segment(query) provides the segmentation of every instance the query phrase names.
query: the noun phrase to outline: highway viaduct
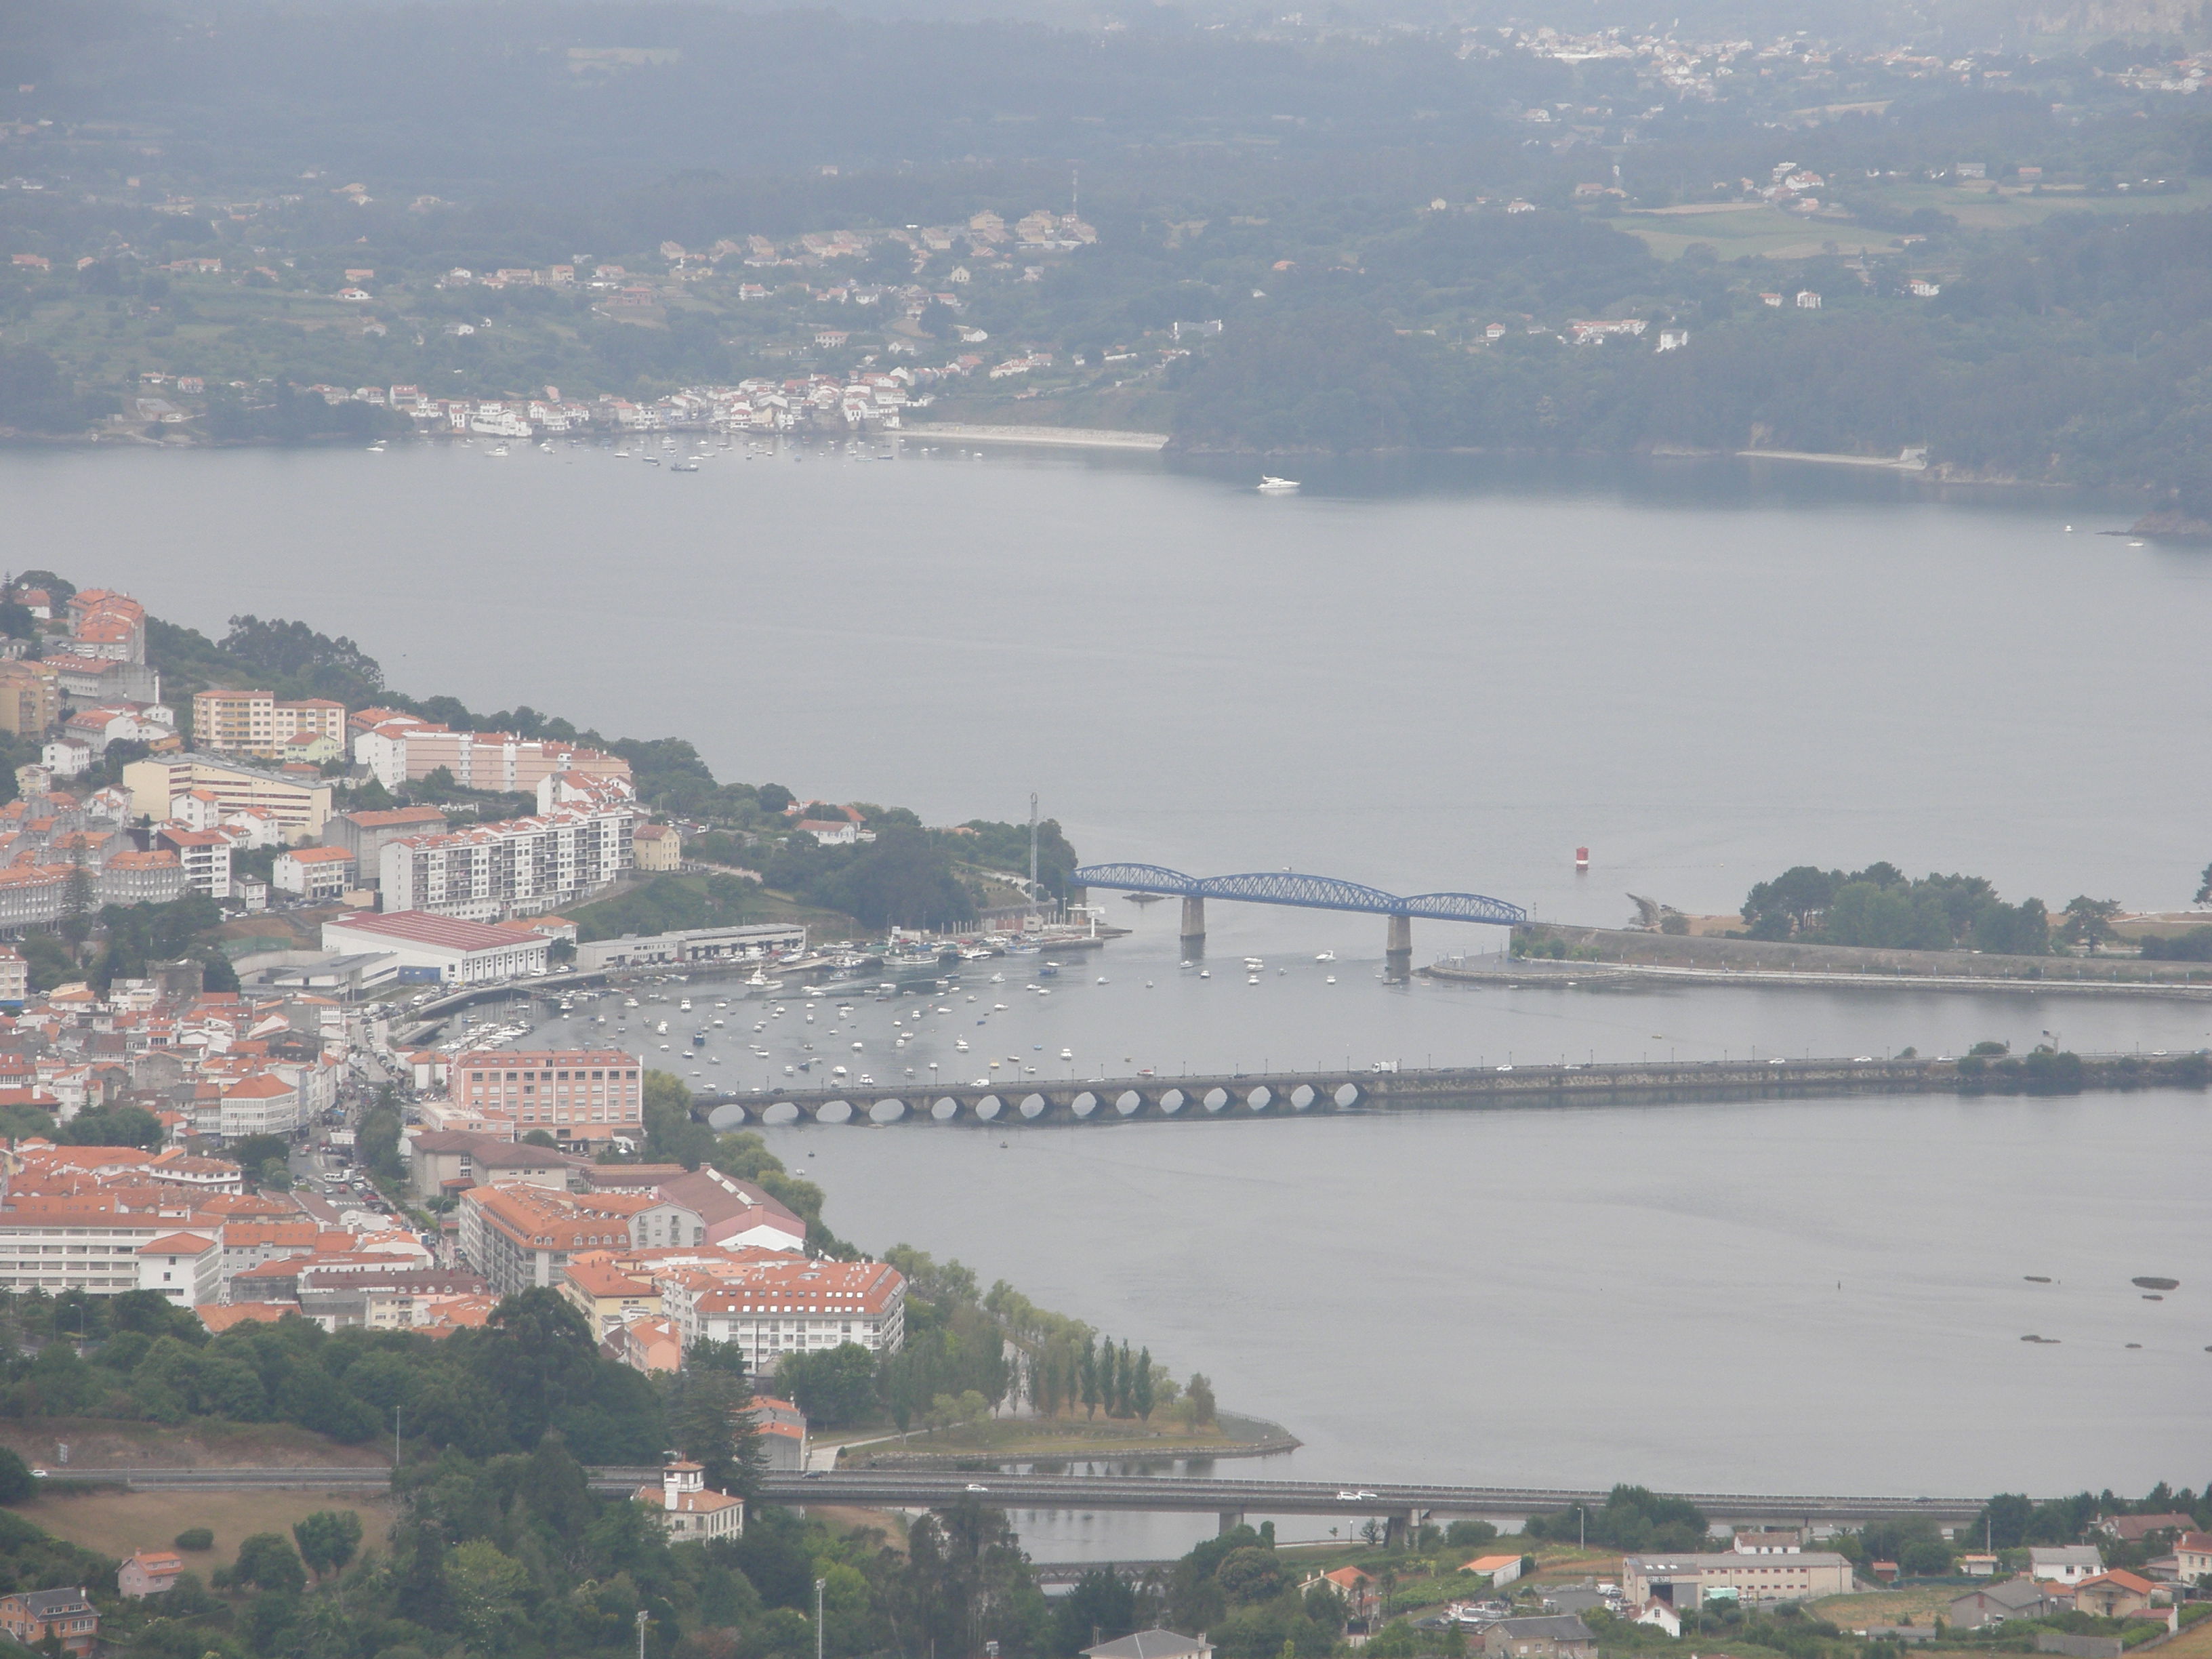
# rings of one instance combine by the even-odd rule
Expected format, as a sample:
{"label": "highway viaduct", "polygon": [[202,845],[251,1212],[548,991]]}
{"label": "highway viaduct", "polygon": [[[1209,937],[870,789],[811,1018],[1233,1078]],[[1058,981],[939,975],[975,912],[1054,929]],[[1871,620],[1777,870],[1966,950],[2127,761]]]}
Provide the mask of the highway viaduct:
{"label": "highway viaduct", "polygon": [[[994,1472],[862,1470],[810,1474],[772,1474],[765,1480],[762,1498],[775,1504],[924,1510],[975,1497],[998,1508],[1017,1510],[1118,1510],[1212,1514],[1225,1532],[1250,1515],[1344,1516],[1382,1521],[1394,1536],[1434,1516],[1511,1519],[1605,1502],[1605,1491],[1379,1482],[1364,1483],[1224,1478],[1004,1474]],[[1715,1526],[1760,1523],[1845,1526],[1909,1514],[1954,1527],[1972,1520],[1982,1510],[1980,1498],[1674,1493],[1696,1505]],[[52,1480],[133,1488],[385,1490],[392,1471],[383,1464],[290,1467],[57,1468]],[[595,1467],[587,1472],[593,1490],[611,1494],[659,1484],[658,1467]]]}
{"label": "highway viaduct", "polygon": [[[1602,1505],[1607,1494],[1599,1490],[1176,1477],[1095,1476],[865,1470],[804,1474],[771,1473],[763,1484],[762,1501],[799,1507],[825,1505],[916,1510],[941,1508],[969,1497],[1007,1510],[1084,1511],[1103,1510],[1212,1514],[1224,1533],[1250,1516],[1322,1516],[1382,1522],[1388,1542],[1401,1542],[1421,1524],[1438,1517],[1489,1518],[1515,1525],[1529,1515]],[[1694,1504],[1714,1527],[1768,1524],[1851,1528],[1881,1519],[1914,1515],[1952,1528],[1972,1521],[1983,1509],[1982,1498],[1832,1495],[1771,1495],[1690,1492],[1673,1495]],[[289,1489],[360,1492],[388,1491],[393,1471],[382,1464],[289,1467],[57,1468],[48,1480],[146,1490]],[[609,1496],[659,1485],[659,1467],[594,1467],[586,1471],[592,1490]]]}

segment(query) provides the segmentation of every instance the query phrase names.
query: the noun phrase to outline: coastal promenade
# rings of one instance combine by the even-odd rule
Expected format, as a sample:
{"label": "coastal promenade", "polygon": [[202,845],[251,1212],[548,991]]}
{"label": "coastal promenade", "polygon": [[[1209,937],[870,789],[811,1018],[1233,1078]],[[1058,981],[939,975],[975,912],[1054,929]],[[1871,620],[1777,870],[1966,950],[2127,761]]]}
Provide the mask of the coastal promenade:
{"label": "coastal promenade", "polygon": [[1123,450],[1157,453],[1165,448],[1170,439],[1169,434],[1107,428],[1085,428],[1042,426],[930,423],[905,428],[897,435],[912,442],[934,439],[962,442],[1005,443],[1042,447]]}
{"label": "coastal promenade", "polygon": [[2090,1088],[2204,1087],[2212,1080],[2212,1060],[2190,1054],[2033,1055],[2024,1058],[1793,1058],[1755,1054],[1733,1060],[1528,1065],[1103,1079],[822,1088],[695,1095],[695,1112],[717,1128],[809,1122],[880,1126],[904,1122],[961,1127],[1341,1115],[1393,1110],[1629,1103],[1686,1099],[1825,1097],[1848,1093],[2071,1092]]}

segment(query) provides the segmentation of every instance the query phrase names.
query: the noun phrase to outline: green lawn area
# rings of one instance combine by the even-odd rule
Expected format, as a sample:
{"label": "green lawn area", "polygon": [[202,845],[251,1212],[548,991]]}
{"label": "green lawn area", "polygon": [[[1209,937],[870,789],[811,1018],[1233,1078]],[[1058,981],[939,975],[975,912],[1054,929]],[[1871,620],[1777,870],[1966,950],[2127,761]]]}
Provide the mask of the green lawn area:
{"label": "green lawn area", "polygon": [[[1753,254],[1778,259],[1803,258],[1830,252],[1844,254],[1897,249],[1897,235],[1831,218],[1808,217],[1763,204],[1754,207],[1717,204],[1711,211],[1628,211],[1613,222],[1617,228],[1642,240],[1658,258],[1675,259],[1693,242],[1708,244],[1724,260]],[[2191,179],[2184,192],[2138,196],[2127,193],[2093,196],[2070,187],[2049,187],[2038,195],[2015,186],[1968,184],[1902,183],[1882,187],[1881,204],[1903,216],[1926,207],[1953,216],[1966,229],[2015,229],[2035,224],[2057,212],[2180,212],[2212,205],[2212,180]]]}
{"label": "green lawn area", "polygon": [[1675,259],[1692,243],[1706,243],[1723,261],[1751,255],[1783,258],[1806,258],[1829,252],[1848,254],[1893,248],[1893,236],[1832,219],[1809,218],[1763,204],[1751,208],[1719,207],[1708,213],[1624,213],[1613,222],[1617,228],[1640,239],[1660,258]]}

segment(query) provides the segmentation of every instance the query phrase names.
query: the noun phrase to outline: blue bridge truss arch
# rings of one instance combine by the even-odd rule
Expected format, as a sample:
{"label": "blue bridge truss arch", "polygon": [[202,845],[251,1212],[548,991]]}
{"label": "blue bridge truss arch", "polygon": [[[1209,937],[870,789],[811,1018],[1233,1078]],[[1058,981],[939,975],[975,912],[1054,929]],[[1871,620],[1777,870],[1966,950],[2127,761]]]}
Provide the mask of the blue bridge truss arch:
{"label": "blue bridge truss arch", "polygon": [[1488,896],[1465,892],[1438,892],[1401,896],[1352,881],[1293,872],[1264,872],[1200,878],[1163,866],[1133,861],[1081,866],[1072,873],[1071,882],[1083,887],[1342,911],[1503,926],[1525,925],[1529,917],[1523,908]]}

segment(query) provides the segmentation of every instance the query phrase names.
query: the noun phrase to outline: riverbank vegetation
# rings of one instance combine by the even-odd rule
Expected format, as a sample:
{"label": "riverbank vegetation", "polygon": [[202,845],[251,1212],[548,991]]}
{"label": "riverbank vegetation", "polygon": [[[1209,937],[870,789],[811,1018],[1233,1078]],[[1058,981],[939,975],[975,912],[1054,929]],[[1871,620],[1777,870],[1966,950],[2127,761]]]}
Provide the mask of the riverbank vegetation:
{"label": "riverbank vegetation", "polygon": [[[1851,873],[1800,865],[1752,888],[1741,909],[1750,939],[1881,948],[1944,951],[1970,949],[2002,956],[2047,955],[2052,945],[2053,920],[2039,898],[2008,905],[1985,878],[1953,874],[1911,878],[1893,865],[1879,862]],[[2107,913],[2090,937],[2109,936]],[[2061,932],[2071,931],[2076,923],[2070,909]]]}

